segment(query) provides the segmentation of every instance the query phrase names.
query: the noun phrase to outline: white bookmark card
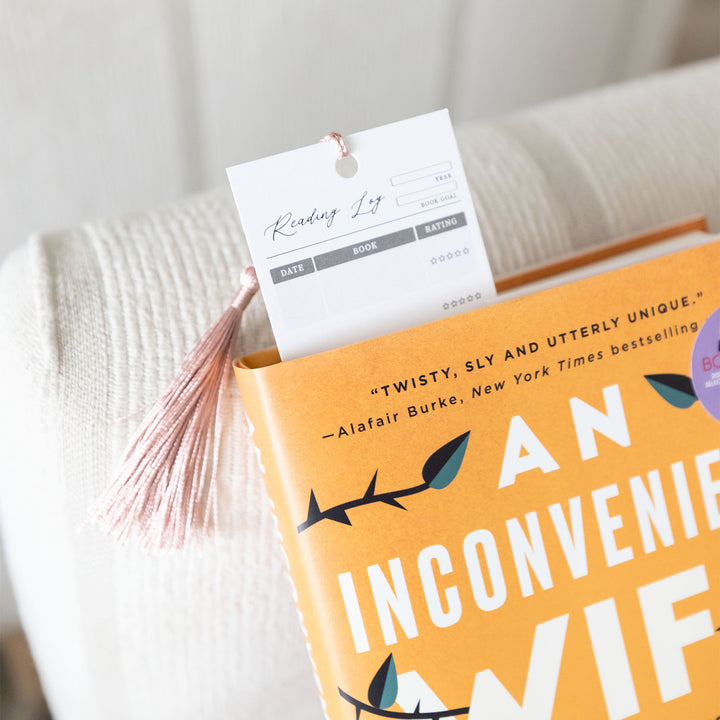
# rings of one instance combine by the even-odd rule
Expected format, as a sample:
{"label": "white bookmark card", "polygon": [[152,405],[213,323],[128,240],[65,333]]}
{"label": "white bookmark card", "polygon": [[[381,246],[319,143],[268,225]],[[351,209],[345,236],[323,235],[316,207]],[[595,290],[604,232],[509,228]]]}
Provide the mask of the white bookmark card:
{"label": "white bookmark card", "polygon": [[229,168],[228,175],[282,360],[289,360],[400,330],[481,306],[495,295],[494,283],[448,113],[443,110],[344,137],[350,157],[338,161],[338,144],[325,142]]}

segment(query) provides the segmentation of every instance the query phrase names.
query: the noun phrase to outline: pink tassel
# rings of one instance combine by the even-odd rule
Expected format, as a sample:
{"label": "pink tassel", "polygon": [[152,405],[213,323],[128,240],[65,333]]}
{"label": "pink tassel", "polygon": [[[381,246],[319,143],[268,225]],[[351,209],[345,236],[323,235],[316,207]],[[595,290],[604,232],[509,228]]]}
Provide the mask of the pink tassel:
{"label": "pink tassel", "polygon": [[94,506],[92,514],[118,541],[125,543],[132,535],[139,537],[144,548],[182,548],[194,527],[201,527],[205,533],[217,517],[217,501],[216,484],[229,370],[243,312],[259,287],[254,268],[250,266],[243,270],[240,289],[230,306],[219,319],[198,341],[186,357],[177,375],[164,395],[158,400],[136,432],[124,455],[118,476]]}

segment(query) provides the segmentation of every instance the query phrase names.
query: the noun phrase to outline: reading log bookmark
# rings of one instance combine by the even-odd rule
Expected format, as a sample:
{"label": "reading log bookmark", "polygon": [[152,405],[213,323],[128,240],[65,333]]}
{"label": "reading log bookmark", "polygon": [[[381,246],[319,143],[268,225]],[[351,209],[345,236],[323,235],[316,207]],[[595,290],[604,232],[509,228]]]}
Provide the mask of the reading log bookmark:
{"label": "reading log bookmark", "polygon": [[[467,309],[496,293],[447,110],[351,136],[352,155],[340,133],[330,133],[317,145],[229,169],[229,175],[253,257],[260,266],[260,278],[279,348],[282,342],[286,359],[407,327]],[[125,452],[116,479],[94,505],[91,515],[121,543],[137,536],[145,549],[184,547],[194,529],[208,530],[216,519],[216,485],[227,384],[243,311],[258,289],[258,277],[252,265],[242,272],[241,288],[227,310],[190,350],[172,383],[140,425]],[[339,149],[336,163],[327,163],[327,141]]]}
{"label": "reading log bookmark", "polygon": [[486,304],[497,294],[448,112],[443,110],[347,136],[331,133],[321,143],[229,168],[228,174],[282,360],[291,360],[443,318]]}

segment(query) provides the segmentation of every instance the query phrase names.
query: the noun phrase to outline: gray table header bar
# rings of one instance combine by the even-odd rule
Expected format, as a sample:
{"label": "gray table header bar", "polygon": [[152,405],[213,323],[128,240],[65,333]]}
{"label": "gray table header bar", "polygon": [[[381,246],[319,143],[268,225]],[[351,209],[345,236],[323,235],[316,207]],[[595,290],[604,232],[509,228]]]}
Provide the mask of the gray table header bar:
{"label": "gray table header bar", "polygon": [[462,227],[467,225],[466,215],[462,212],[454,215],[441,218],[428,222],[422,224],[415,227],[417,233],[418,239],[421,239]]}
{"label": "gray table header bar", "polygon": [[408,228],[370,240],[358,243],[315,256],[314,261],[318,271],[338,265],[415,241],[415,234],[412,228]]}
{"label": "gray table header bar", "polygon": [[270,272],[274,285],[288,280],[315,272],[315,269],[312,258],[307,258],[286,265],[271,269]]}

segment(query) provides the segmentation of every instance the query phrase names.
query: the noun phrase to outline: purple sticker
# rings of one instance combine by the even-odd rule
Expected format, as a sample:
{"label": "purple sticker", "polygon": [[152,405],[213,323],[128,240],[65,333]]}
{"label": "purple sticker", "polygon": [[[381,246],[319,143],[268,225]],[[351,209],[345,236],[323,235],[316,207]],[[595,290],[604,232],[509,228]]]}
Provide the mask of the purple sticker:
{"label": "purple sticker", "polygon": [[695,392],[706,411],[716,419],[720,421],[720,307],[709,317],[700,330],[694,346],[692,357],[692,379]]}

